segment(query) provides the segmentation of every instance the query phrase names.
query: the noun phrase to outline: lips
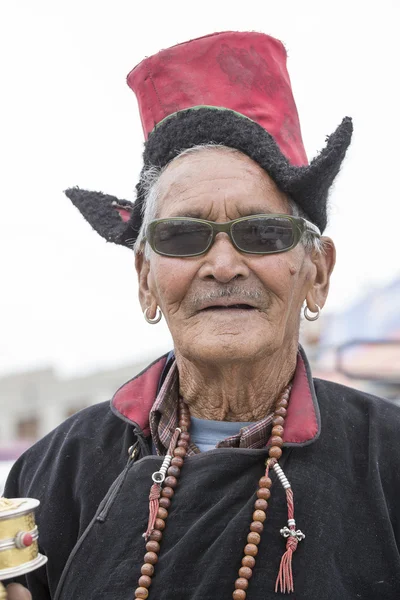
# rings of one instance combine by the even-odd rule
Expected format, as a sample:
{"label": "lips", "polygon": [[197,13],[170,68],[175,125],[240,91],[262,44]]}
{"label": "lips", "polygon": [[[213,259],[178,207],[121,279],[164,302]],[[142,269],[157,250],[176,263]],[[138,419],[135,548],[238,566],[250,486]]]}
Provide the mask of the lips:
{"label": "lips", "polygon": [[214,305],[208,306],[200,310],[202,311],[199,312],[202,312],[214,310],[221,310],[219,311],[228,310],[255,310],[255,307],[247,304],[233,304],[229,305]]}
{"label": "lips", "polygon": [[227,312],[231,315],[238,313],[243,315],[244,311],[251,312],[263,312],[266,305],[265,293],[261,290],[257,288],[248,290],[235,286],[230,286],[226,288],[218,288],[214,290],[199,290],[193,297],[188,299],[193,309],[193,314],[198,314],[203,312],[218,313]]}

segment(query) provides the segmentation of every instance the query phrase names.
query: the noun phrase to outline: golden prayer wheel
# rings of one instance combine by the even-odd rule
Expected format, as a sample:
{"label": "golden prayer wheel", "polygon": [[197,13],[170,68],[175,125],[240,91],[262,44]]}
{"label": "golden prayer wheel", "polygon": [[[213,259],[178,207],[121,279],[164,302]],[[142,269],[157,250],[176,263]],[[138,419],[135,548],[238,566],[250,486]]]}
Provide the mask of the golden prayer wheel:
{"label": "golden prayer wheel", "polygon": [[20,498],[12,499],[0,498],[0,600],[6,600],[7,596],[6,591],[1,582],[8,579],[18,577],[39,568],[47,562],[47,558],[38,552],[38,529],[35,523],[34,510],[41,504],[38,500],[30,498]]}

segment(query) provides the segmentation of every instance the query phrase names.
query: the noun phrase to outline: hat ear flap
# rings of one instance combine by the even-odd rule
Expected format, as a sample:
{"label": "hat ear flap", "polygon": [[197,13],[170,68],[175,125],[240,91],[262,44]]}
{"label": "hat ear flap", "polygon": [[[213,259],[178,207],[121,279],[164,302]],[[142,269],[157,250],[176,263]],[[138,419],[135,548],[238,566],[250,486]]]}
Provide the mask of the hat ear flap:
{"label": "hat ear flap", "polygon": [[351,141],[353,130],[352,118],[345,117],[334,133],[328,136],[326,146],[311,162],[309,166],[303,167],[291,167],[292,174],[285,191],[294,197],[301,196],[301,207],[308,215],[313,216],[312,220],[318,223],[319,228],[323,231],[327,224],[327,199],[330,187],[339,171],[344,158]]}
{"label": "hat ear flap", "polygon": [[121,200],[111,195],[81,189],[77,187],[67,189],[64,192],[94,229],[98,233],[108,241],[119,244],[128,245],[129,233],[131,230],[130,222],[134,208],[134,204],[126,200]]}

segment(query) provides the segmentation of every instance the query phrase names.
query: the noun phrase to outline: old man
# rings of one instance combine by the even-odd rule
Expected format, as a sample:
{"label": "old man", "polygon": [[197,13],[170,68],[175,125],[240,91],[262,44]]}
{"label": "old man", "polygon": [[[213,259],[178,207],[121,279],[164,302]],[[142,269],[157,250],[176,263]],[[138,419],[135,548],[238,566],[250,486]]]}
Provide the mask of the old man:
{"label": "old man", "polygon": [[[320,154],[308,165],[286,65],[286,51],[278,40],[259,33],[223,32],[175,46],[144,60],[128,75],[128,84],[136,93],[146,140],[143,165],[135,203],[75,188],[66,192],[88,221],[106,239],[134,249],[143,317],[152,325],[165,318],[173,338],[174,349],[120,388],[109,403],[93,406],[73,416],[28,451],[14,466],[6,490],[8,497],[33,496],[42,501],[38,519],[42,552],[48,556],[47,567],[26,576],[25,582],[35,600],[69,600],[150,598],[155,600],[272,599],[294,591],[297,599],[396,599],[400,596],[399,409],[356,390],[312,378],[307,358],[299,344],[300,315],[316,320],[326,301],[336,252],[332,240],[322,235],[327,223],[327,196],[351,140],[352,120],[345,118]],[[8,590],[12,600],[29,593],[16,585]],[[127,332],[136,346],[141,346],[133,332]]]}

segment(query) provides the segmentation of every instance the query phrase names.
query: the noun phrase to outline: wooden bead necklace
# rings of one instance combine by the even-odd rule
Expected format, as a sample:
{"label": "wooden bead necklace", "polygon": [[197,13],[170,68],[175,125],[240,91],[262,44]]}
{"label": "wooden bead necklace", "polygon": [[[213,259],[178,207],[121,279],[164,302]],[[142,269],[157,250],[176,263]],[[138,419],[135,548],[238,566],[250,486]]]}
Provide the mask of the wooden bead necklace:
{"label": "wooden bead necklace", "polygon": [[[287,385],[276,404],[272,422],[273,426],[270,441],[269,458],[265,461],[266,469],[265,473],[260,479],[246,546],[232,596],[233,600],[245,600],[250,579],[252,575],[264,525],[272,481],[269,476],[270,468],[274,470],[286,493],[288,509],[288,525],[280,530],[281,535],[287,539],[285,552],[282,558],[275,588],[283,593],[294,591],[292,568],[292,556],[298,544],[306,536],[295,528],[293,493],[290,484],[278,463],[282,453],[284,427],[291,387]],[[180,398],[178,426],[174,433],[160,470],[152,474],[153,483],[149,495],[149,517],[147,529],[144,534],[146,552],[134,598],[148,599],[149,590],[160,550],[160,544],[166,524],[168,513],[190,442],[190,413],[186,404]]]}

